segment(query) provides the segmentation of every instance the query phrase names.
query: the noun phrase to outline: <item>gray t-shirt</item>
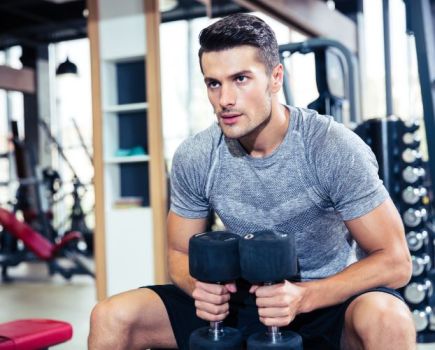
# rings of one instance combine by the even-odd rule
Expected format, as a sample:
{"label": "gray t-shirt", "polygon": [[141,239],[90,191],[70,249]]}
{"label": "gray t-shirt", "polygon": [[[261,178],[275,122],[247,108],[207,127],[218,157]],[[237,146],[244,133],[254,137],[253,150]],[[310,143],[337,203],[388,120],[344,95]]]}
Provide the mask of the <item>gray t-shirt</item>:
{"label": "gray t-shirt", "polygon": [[245,151],[237,140],[226,138],[216,124],[183,142],[174,155],[171,173],[171,210],[182,217],[191,218],[206,218],[211,210],[215,211],[229,231],[240,234],[266,229],[274,229],[291,233],[295,235],[302,280],[322,278],[339,272],[362,256],[363,252],[356,247],[343,221],[360,217],[379,206],[389,195],[378,176],[378,166],[374,155],[368,146],[354,133],[330,117],[319,115],[316,111],[300,108],[288,107],[291,113],[289,128],[284,140],[272,154],[262,158],[253,158]]}

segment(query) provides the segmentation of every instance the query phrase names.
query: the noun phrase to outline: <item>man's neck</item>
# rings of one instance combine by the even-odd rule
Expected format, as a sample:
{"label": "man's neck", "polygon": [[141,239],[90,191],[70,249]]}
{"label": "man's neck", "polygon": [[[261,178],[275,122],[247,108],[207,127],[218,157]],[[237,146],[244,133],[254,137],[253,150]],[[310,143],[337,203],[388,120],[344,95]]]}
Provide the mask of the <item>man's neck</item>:
{"label": "man's neck", "polygon": [[256,158],[264,157],[270,154],[283,142],[289,126],[290,118],[290,112],[287,107],[286,107],[278,102],[273,104],[270,119],[261,128],[250,134],[238,140],[249,155]]}

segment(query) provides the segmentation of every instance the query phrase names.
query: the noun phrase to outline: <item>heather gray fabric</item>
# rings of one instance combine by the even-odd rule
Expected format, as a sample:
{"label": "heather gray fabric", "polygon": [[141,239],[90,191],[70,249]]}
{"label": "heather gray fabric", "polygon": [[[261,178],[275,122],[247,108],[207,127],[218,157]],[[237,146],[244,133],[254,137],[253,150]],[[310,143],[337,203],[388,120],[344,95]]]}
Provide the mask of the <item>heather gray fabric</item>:
{"label": "heather gray fabric", "polygon": [[174,157],[171,173],[171,210],[181,216],[188,218],[205,218],[212,208],[221,219],[227,230],[240,234],[265,229],[275,229],[293,233],[296,240],[298,256],[303,280],[322,278],[337,273],[364,254],[355,245],[343,221],[360,217],[378,206],[389,196],[378,175],[378,167],[375,157],[368,146],[354,133],[332,119],[307,109],[289,107],[291,114],[289,129],[281,145],[269,156],[262,158],[253,158],[246,153],[237,140],[225,138],[217,124],[182,142]]}

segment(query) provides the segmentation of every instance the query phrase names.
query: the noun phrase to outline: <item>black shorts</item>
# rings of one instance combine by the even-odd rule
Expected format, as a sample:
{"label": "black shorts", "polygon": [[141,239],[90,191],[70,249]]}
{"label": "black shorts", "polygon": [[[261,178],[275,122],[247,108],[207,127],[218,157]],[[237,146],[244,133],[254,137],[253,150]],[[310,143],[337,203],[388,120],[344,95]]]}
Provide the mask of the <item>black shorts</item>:
{"label": "black shorts", "polygon": [[[304,350],[313,349],[319,350],[340,349],[340,342],[344,321],[345,312],[348,306],[361,293],[350,298],[344,303],[298,315],[287,327],[282,327],[281,330],[289,329],[298,333],[303,337]],[[193,299],[183,291],[174,285],[158,285],[146,287],[157,293],[165,305],[178,346],[179,350],[189,350],[189,336],[197,328],[208,326],[209,323],[197,317]],[[230,314],[224,321],[223,325],[240,329],[245,340],[251,334],[268,329],[259,321],[257,308],[255,302],[255,296],[249,293],[249,285],[243,281],[238,281],[238,292],[231,296],[230,305]],[[378,291],[385,292],[395,296],[403,301],[401,295],[395,290],[383,287],[378,287],[363,292]]]}

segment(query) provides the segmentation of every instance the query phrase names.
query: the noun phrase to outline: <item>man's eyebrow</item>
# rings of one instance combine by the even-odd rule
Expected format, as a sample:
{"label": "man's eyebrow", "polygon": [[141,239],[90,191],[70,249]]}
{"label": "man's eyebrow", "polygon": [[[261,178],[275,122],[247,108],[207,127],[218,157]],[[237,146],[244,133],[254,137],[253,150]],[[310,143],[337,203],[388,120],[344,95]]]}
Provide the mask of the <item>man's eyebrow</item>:
{"label": "man's eyebrow", "polygon": [[[253,72],[249,70],[243,70],[241,71],[240,71],[230,75],[229,77],[232,78],[238,77],[239,76],[249,74]],[[211,77],[209,77],[205,76],[204,79],[205,82],[219,82],[219,80],[215,78]]]}

